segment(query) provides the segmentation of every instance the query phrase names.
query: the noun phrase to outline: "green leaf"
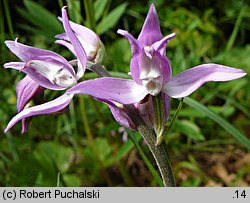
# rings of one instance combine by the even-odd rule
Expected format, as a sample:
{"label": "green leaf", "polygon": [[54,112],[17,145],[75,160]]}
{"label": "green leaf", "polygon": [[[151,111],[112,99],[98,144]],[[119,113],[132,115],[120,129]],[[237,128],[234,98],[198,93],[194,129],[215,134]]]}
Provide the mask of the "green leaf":
{"label": "green leaf", "polygon": [[25,0],[24,3],[26,9],[18,8],[18,12],[27,20],[37,27],[36,29],[38,30],[42,28],[43,30],[47,30],[47,34],[46,37],[54,37],[55,34],[62,33],[63,31],[61,24],[55,15],[37,3],[34,2],[29,0]]}
{"label": "green leaf", "polygon": [[96,22],[100,19],[103,14],[105,8],[108,2],[108,0],[96,0],[94,3],[95,18]]}
{"label": "green leaf", "polygon": [[177,129],[185,135],[193,140],[198,141],[204,141],[205,139],[205,138],[201,132],[199,127],[193,122],[188,120],[177,120],[175,124],[175,128]]}
{"label": "green leaf", "polygon": [[[38,160],[45,165],[50,166],[50,168],[56,167],[55,169],[60,171],[61,174],[66,173],[70,166],[71,161],[73,158],[74,154],[73,150],[69,147],[65,147],[65,146],[55,142],[50,141],[52,142],[42,142],[37,146],[37,150],[35,151],[35,155],[37,159]],[[57,173],[59,171],[56,171],[56,175]]]}
{"label": "green leaf", "polygon": [[[128,141],[121,146],[115,158],[115,161],[117,161],[124,157],[134,146],[134,144],[130,138]],[[138,133],[133,133],[133,136],[136,141],[139,142],[142,140],[142,136]]]}
{"label": "green leaf", "polygon": [[104,33],[115,25],[123,14],[124,13],[127,6],[127,4],[126,2],[118,6],[114,9],[104,18],[102,20],[97,26],[97,33],[100,35]]}
{"label": "green leaf", "polygon": [[72,21],[76,23],[80,24],[82,19],[81,10],[81,2],[79,1],[72,0],[68,0],[67,3],[67,5],[69,16],[71,20]]}
{"label": "green leaf", "polygon": [[99,137],[95,139],[95,145],[97,149],[99,156],[101,162],[106,166],[108,166],[109,165],[111,161],[110,160],[112,153],[112,146],[108,143],[107,139],[103,138],[99,138]]}
{"label": "green leaf", "polygon": [[64,175],[63,176],[63,180],[65,183],[67,187],[79,187],[81,186],[81,182],[80,178],[76,175],[72,174],[66,174]]}
{"label": "green leaf", "polygon": [[202,182],[202,178],[199,176],[189,176],[187,179],[182,182],[180,186],[183,187],[198,187],[200,186]]}
{"label": "green leaf", "polygon": [[205,106],[194,100],[188,97],[187,96],[184,100],[185,103],[194,108],[201,111],[203,113],[204,113],[211,119],[217,123],[222,127],[230,134],[240,143],[244,146],[249,150],[250,150],[250,141],[247,137],[223,118],[218,115],[209,109]]}

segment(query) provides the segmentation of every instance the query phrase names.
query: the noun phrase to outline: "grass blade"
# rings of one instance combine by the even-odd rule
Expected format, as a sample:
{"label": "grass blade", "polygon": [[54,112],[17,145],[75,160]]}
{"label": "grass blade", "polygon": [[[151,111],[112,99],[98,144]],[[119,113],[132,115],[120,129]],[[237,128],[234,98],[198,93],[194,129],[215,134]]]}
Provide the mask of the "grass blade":
{"label": "grass blade", "polygon": [[250,150],[250,140],[242,133],[223,118],[218,115],[209,109],[205,106],[194,100],[188,97],[186,97],[183,102],[194,108],[200,111],[217,123],[222,127],[235,138],[235,139],[249,150]]}
{"label": "grass blade", "polygon": [[245,12],[248,7],[244,6],[243,6],[239,14],[237,19],[232,33],[230,37],[226,47],[226,51],[228,51],[232,48],[235,41],[240,28],[241,23],[244,16]]}
{"label": "grass blade", "polygon": [[6,0],[3,1],[5,13],[6,18],[9,31],[10,34],[13,39],[14,39],[15,36],[14,35],[13,26],[11,17],[9,8],[8,1]]}
{"label": "grass blade", "polygon": [[104,10],[108,2],[108,0],[98,0],[94,2],[94,4],[95,18],[96,22],[101,18],[104,12]]}
{"label": "grass blade", "polygon": [[146,155],[143,151],[138,142],[137,139],[135,139],[131,131],[129,130],[127,130],[129,136],[132,141],[137,149],[143,160],[149,169],[155,180],[162,188],[164,186],[161,178],[157,172],[154,167],[150,162]]}

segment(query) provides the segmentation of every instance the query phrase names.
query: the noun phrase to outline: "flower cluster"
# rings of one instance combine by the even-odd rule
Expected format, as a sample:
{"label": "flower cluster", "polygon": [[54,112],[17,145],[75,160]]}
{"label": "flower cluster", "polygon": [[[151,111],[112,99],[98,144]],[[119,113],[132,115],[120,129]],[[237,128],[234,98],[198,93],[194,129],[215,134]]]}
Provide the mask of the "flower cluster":
{"label": "flower cluster", "polygon": [[[243,70],[217,64],[202,64],[184,71],[172,77],[172,70],[169,58],[166,55],[166,47],[169,41],[175,37],[177,33],[173,33],[164,37],[161,32],[160,25],[156,10],[152,3],[141,31],[137,39],[133,37],[130,33],[124,30],[118,30],[118,33],[127,38],[131,46],[132,54],[130,69],[132,79],[126,79],[111,77],[104,77],[77,82],[83,77],[88,61],[95,63],[101,63],[104,52],[104,47],[98,35],[88,28],[70,21],[67,16],[66,7],[62,8],[62,17],[59,18],[63,25],[65,32],[56,36],[56,42],[65,46],[74,54],[77,60],[77,70],[63,57],[51,51],[31,47],[20,43],[16,41],[5,41],[6,45],[15,55],[21,59],[21,62],[11,62],[4,64],[4,68],[12,68],[21,71],[27,75],[19,82],[16,88],[17,94],[17,106],[18,114],[12,118],[5,130],[6,132],[19,121],[22,120],[22,132],[26,131],[31,117],[36,115],[53,113],[64,109],[71,101],[75,94],[85,94],[93,96],[97,100],[104,102],[108,104],[115,119],[123,126],[136,130],[138,126],[126,111],[125,105],[132,105],[149,127],[153,128],[155,121],[155,112],[153,106],[153,98],[160,95],[163,106],[163,125],[167,122],[170,109],[170,97],[175,98],[182,98],[188,96],[205,83],[211,81],[227,81],[236,79],[247,75]],[[61,96],[51,101],[33,107],[25,108],[26,104],[46,89],[55,90],[66,90]]]}

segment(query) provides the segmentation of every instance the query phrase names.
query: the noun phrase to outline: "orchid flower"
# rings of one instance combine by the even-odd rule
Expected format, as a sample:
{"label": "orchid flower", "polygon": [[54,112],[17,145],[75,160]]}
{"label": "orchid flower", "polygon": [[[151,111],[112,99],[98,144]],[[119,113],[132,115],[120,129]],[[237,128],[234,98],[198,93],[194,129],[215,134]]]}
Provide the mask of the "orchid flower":
{"label": "orchid flower", "polygon": [[[75,35],[81,44],[86,53],[87,59],[88,61],[92,61],[96,63],[100,63],[102,61],[105,50],[104,46],[100,39],[98,35],[90,29],[84,26],[78,24],[71,21],[69,21],[70,26]],[[59,39],[55,41],[55,42],[65,46],[74,54],[76,55],[77,54],[74,49],[74,45],[69,41],[71,41],[67,33],[63,33],[55,36],[55,37]],[[59,19],[62,23],[62,18],[59,17]]]}
{"label": "orchid flower", "polygon": [[[130,64],[130,68],[132,79],[113,78],[105,77],[82,82],[66,91],[71,94],[88,94],[101,100],[115,101],[115,103],[140,105],[147,95],[150,97],[161,94],[165,108],[165,118],[167,119],[169,111],[169,97],[180,98],[188,96],[205,83],[212,81],[228,81],[240,78],[246,75],[246,72],[242,70],[218,64],[205,64],[194,67],[180,73],[173,77],[170,62],[166,54],[165,48],[168,41],[174,37],[175,33],[169,35],[165,37],[161,35],[159,20],[154,5],[152,4],[138,38],[136,39],[126,31],[118,30],[118,32],[126,37],[130,43],[132,51],[132,59]],[[153,112],[146,107],[141,113],[144,111],[145,114],[149,115]]]}
{"label": "orchid flower", "polygon": [[25,45],[15,41],[6,41],[5,43],[10,50],[23,61],[21,62],[11,62],[4,64],[4,68],[12,68],[20,71],[26,73],[27,76],[21,81],[19,83],[17,87],[17,100],[18,114],[12,118],[5,130],[6,132],[21,119],[23,122],[23,132],[27,131],[27,118],[32,116],[57,112],[67,107],[73,98],[73,94],[64,93],[64,94],[52,101],[28,108],[23,107],[35,96],[45,89],[58,90],[64,90],[72,86],[76,85],[78,80],[83,76],[86,66],[87,58],[84,50],[80,43],[71,29],[65,7],[62,10],[62,20],[64,28],[70,41],[73,46],[74,52],[78,60],[78,64],[77,73],[67,60],[58,54],[51,51],[36,48]]}

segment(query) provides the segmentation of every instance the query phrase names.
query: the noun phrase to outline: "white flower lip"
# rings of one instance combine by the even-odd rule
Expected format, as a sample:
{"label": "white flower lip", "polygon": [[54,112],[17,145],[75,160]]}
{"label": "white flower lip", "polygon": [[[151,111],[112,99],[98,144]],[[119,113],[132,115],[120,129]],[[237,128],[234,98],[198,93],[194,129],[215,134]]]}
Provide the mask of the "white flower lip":
{"label": "white flower lip", "polygon": [[66,87],[64,88],[70,87],[76,84],[77,84],[77,82],[76,78],[72,75],[68,69],[64,68],[64,66],[52,62],[37,60],[33,60],[27,63],[28,68],[29,66],[33,68],[40,74],[47,78],[51,83],[56,84],[62,87]]}

